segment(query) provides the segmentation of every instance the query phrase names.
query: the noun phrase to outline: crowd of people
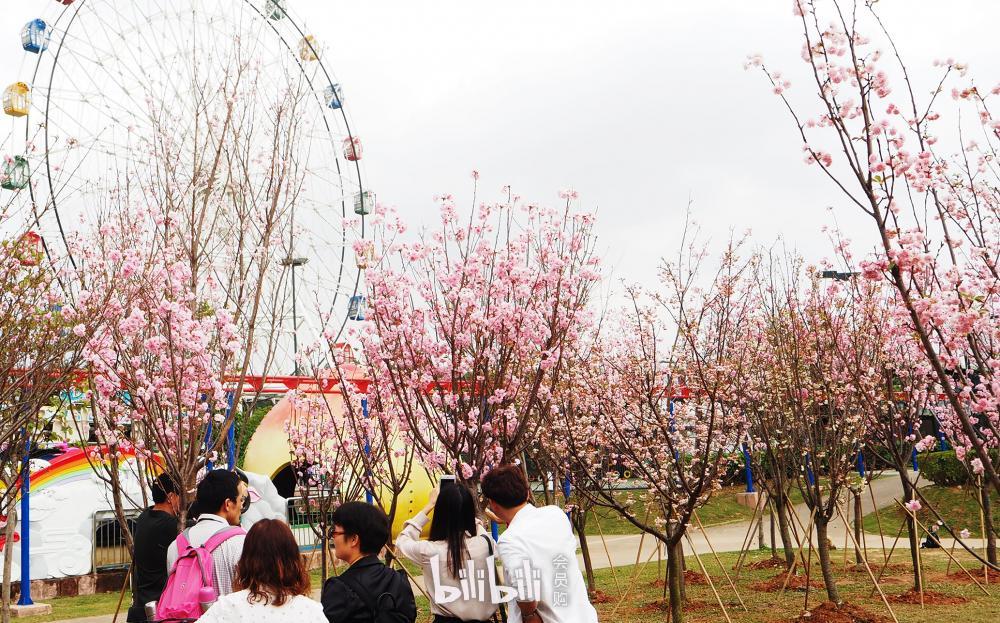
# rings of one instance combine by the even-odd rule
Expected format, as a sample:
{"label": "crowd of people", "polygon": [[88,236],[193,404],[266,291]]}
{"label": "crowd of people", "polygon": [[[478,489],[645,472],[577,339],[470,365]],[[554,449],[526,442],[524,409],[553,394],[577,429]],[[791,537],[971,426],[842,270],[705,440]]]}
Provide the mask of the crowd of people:
{"label": "crowd of people", "polygon": [[[389,519],[378,506],[355,501],[342,504],[331,514],[329,535],[336,557],[348,565],[344,571],[327,579],[317,600],[313,599],[308,568],[288,524],[278,519],[257,520],[247,532],[240,526],[242,514],[250,507],[250,490],[235,471],[217,470],[207,473],[198,485],[192,512],[196,520],[178,534],[180,499],[171,480],[163,474],[152,482],[153,505],[140,515],[134,528],[133,601],[127,619],[130,623],[200,621],[207,623],[352,623],[415,622],[418,613],[410,579],[404,570],[389,568],[380,557],[390,546],[391,533]],[[434,622],[597,623],[597,614],[589,600],[576,555],[576,540],[564,511],[556,506],[535,507],[531,503],[531,490],[522,467],[506,464],[487,473],[481,481],[481,498],[463,484],[445,480],[434,489],[426,506],[404,524],[394,543],[394,554],[420,565]],[[482,515],[507,527],[495,542],[487,528]],[[429,522],[429,539],[421,540],[421,534]],[[496,561],[503,567],[505,582],[498,572]]]}

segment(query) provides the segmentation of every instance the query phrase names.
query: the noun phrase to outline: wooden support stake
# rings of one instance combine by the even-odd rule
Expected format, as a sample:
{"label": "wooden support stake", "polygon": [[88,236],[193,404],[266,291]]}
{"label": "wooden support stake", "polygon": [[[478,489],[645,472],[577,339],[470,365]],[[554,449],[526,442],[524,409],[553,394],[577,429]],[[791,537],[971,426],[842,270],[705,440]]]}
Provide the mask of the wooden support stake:
{"label": "wooden support stake", "polygon": [[[809,546],[807,562],[805,570],[805,584],[804,607],[804,611],[808,612],[808,606],[811,589],[811,561],[813,549],[811,536],[811,532],[809,537]],[[817,545],[819,544],[819,540],[817,536]]]}
{"label": "wooden support stake", "polygon": [[[917,562],[917,580],[921,609],[924,610],[924,577],[922,564],[921,549],[919,542],[919,529],[917,532],[916,556]],[[920,527],[920,523],[916,517],[916,512],[912,511],[909,511],[916,526]]]}
{"label": "wooden support stake", "polygon": [[[793,562],[792,566],[787,571],[786,576],[781,591],[782,596],[791,577],[794,573],[799,559],[801,557],[804,567],[808,564],[805,557],[802,553],[803,545],[803,539],[797,539],[798,549],[797,556]],[[815,513],[815,508],[812,509],[808,523],[808,530],[811,531]],[[808,542],[811,552],[811,533],[807,532],[804,536],[804,540]]]}
{"label": "wooden support stake", "polygon": [[112,621],[112,623],[117,623],[117,619],[123,602],[124,595],[130,584],[130,580],[134,567],[135,562],[133,557],[132,563],[131,562],[122,587]]}
{"label": "wooden support stake", "polygon": [[749,549],[749,544],[758,512],[761,508],[761,503],[763,499],[763,496],[759,496],[757,506],[756,506],[746,534],[742,543],[736,569],[736,577],[739,578],[744,560]]}
{"label": "wooden support stake", "polygon": [[591,509],[593,514],[594,520],[597,525],[603,547],[607,557],[609,566],[611,570],[617,593],[621,591],[614,563],[611,557],[607,543],[599,519],[595,510]]}
{"label": "wooden support stake", "polygon": [[[886,597],[874,575],[868,563],[867,559],[863,560],[867,572],[874,585],[891,616],[894,622],[898,623],[898,620],[891,607]],[[845,522],[847,521],[846,516],[843,512],[838,504],[836,507],[837,511]],[[851,534],[851,539],[854,539],[853,534]]]}
{"label": "wooden support stake", "polygon": [[877,577],[878,581],[880,581],[882,576],[890,563],[891,557],[901,536],[902,531],[906,524],[905,522],[901,524],[888,555],[885,560],[884,564],[880,569],[879,573]]}
{"label": "wooden support stake", "polygon": [[[949,554],[950,557],[961,570],[974,582],[984,594],[991,597],[991,594],[986,587],[981,584],[970,571],[966,570],[959,560]],[[917,520],[917,524],[920,529],[927,529]]]}
{"label": "wooden support stake", "polygon": [[[977,491],[978,503],[980,510],[981,537],[983,548],[983,555],[985,559],[987,556],[987,534],[985,524],[985,515],[982,501],[983,499],[981,492]],[[989,583],[989,566],[984,564],[983,568],[985,581],[988,586]],[[977,484],[979,488],[984,486],[982,476],[977,476]]]}
{"label": "wooden support stake", "polygon": [[[811,532],[813,520],[813,516],[816,510],[812,508],[809,523],[809,527],[803,526],[801,521],[791,504],[786,497],[786,502],[789,513],[792,519],[791,523],[794,531],[794,525],[797,524],[803,531],[803,538],[807,539],[811,542]],[[802,552],[803,547],[799,547],[799,555],[802,559],[803,566],[806,563],[805,556]]]}
{"label": "wooden support stake", "polygon": [[689,533],[685,530],[685,536],[686,536],[701,570],[707,580],[726,619],[727,623],[733,623],[724,604],[721,599],[721,597],[716,588],[700,557],[697,552]]}
{"label": "wooden support stake", "polygon": [[[882,544],[882,549],[883,557],[886,556],[884,533],[880,517],[880,513],[871,484],[871,480],[869,478],[868,484],[868,488],[873,505],[879,530],[880,539]],[[888,558],[885,558],[885,562],[888,563]]]}
{"label": "wooden support stake", "polygon": [[733,591],[736,595],[739,602],[744,611],[749,612],[742,598],[731,577],[722,562],[713,546],[696,510],[693,515],[706,541],[715,560],[719,566]]}
{"label": "wooden support stake", "polygon": [[637,566],[635,571],[632,576],[631,580],[627,586],[626,590],[621,599],[612,610],[608,617],[609,620],[615,620],[614,616],[620,606],[627,598],[632,589],[636,584],[635,580],[641,572],[650,562],[655,552],[651,552],[645,563],[640,568]]}
{"label": "wooden support stake", "polygon": [[851,529],[850,523],[845,520],[845,532],[843,550],[843,566],[846,573],[848,566],[848,534]]}
{"label": "wooden support stake", "polygon": [[422,595],[430,601],[430,597],[425,590],[423,586],[416,582],[414,578],[411,574],[406,568],[403,564],[401,559],[397,556],[393,555],[392,562],[396,563],[399,568],[404,571],[410,582],[412,584],[416,586]]}

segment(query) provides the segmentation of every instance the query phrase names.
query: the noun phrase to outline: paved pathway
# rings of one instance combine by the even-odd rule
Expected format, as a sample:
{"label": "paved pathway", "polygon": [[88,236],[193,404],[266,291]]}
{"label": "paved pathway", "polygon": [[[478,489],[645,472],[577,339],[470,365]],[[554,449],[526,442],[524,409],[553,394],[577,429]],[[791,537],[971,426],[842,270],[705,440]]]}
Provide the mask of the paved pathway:
{"label": "paved pathway", "polygon": [[[602,540],[600,536],[587,536],[594,568],[629,565],[657,559],[657,545],[651,537],[638,535],[609,535]],[[696,528],[689,528],[695,553],[711,555],[711,547],[717,552],[740,551],[750,527],[750,521],[742,521],[708,527],[702,532]],[[895,506],[894,500],[902,498],[902,484],[896,475],[887,475],[870,482],[878,508]],[[838,549],[843,547],[845,535],[844,522],[837,516],[830,524],[828,533],[831,540]],[[801,523],[800,534],[809,521],[810,513],[805,503],[794,507]],[[864,537],[868,548],[882,548],[882,543],[880,535],[866,533]],[[862,497],[862,514],[871,513],[875,507],[867,490]],[[765,542],[769,543],[769,526],[765,518]],[[886,535],[886,547],[891,547],[893,535]],[[752,540],[752,548],[757,546],[757,534],[755,530]],[[908,543],[902,540],[896,547],[908,547]],[[853,543],[848,536],[848,547],[853,551]],[[852,513],[852,507],[843,506],[845,512]],[[686,552],[691,552],[690,544],[685,541]]]}

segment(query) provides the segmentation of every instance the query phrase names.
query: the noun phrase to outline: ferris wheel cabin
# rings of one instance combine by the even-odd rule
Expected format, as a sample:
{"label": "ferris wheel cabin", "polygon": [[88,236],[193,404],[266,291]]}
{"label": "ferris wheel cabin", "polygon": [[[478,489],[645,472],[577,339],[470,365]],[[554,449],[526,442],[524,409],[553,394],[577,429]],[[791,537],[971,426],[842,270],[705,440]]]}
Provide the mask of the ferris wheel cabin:
{"label": "ferris wheel cabin", "polygon": [[26,24],[22,29],[21,36],[22,46],[25,51],[38,54],[46,50],[48,47],[51,35],[51,30],[45,21],[41,19],[34,19]]}

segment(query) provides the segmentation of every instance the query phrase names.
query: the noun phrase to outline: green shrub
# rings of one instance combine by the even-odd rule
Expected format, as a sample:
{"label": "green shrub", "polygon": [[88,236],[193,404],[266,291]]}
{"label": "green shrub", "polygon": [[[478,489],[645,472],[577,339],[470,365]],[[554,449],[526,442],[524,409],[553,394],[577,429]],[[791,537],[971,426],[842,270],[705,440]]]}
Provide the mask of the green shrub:
{"label": "green shrub", "polygon": [[940,486],[957,486],[967,484],[969,480],[969,472],[963,463],[957,459],[955,452],[951,450],[925,454],[918,456],[918,463],[920,471],[923,477]]}
{"label": "green shrub", "polygon": [[259,402],[251,413],[242,417],[237,417],[235,436],[239,451],[237,461],[237,467],[243,468],[247,445],[261,422],[273,406],[274,401],[263,401]]}

